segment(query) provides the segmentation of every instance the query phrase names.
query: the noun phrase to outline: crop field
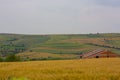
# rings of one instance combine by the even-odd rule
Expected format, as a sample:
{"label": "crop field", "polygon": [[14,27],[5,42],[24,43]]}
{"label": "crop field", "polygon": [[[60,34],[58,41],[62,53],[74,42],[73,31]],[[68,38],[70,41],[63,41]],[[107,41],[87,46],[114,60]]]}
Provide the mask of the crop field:
{"label": "crop field", "polygon": [[[15,34],[0,34],[0,57],[8,56],[10,54],[14,54],[18,55],[26,60],[36,59],[40,60],[43,59],[48,59],[48,58],[52,60],[53,59],[71,59],[77,59],[79,55],[79,54],[87,52],[98,49],[103,49],[108,50],[117,54],[120,54],[120,34],[118,33],[106,33],[104,34],[71,34],[67,35],[63,34],[49,35],[33,35]],[[65,56],[67,55],[69,57],[64,57],[65,54]],[[114,49],[117,48],[119,49]]]}
{"label": "crop field", "polygon": [[0,63],[0,80],[120,80],[120,58],[106,58],[102,59],[87,59],[65,60],[60,60],[42,61],[37,61],[19,62],[4,62]]}

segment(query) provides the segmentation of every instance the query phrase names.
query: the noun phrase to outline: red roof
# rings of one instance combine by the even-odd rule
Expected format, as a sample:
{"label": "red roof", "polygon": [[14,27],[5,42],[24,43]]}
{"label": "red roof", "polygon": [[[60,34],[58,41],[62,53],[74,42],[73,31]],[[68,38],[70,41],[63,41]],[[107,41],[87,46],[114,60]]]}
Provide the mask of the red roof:
{"label": "red roof", "polygon": [[[119,56],[116,54],[111,52],[107,50],[104,50],[104,49],[97,49],[83,54],[79,56],[82,56],[82,58],[88,58],[91,57],[91,58],[96,56],[100,56],[100,55],[103,56],[104,55],[104,58],[106,56],[106,57],[109,55],[109,56]],[[112,55],[110,55],[111,53]],[[104,54],[105,54],[105,55]]]}

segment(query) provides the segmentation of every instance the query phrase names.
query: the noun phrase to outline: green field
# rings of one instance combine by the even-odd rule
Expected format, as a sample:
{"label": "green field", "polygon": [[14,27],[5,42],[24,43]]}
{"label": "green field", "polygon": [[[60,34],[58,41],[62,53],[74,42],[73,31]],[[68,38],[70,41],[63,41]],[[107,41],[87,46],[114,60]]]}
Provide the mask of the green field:
{"label": "green field", "polygon": [[[31,35],[13,34],[0,34],[0,56],[2,56],[4,57],[11,54],[15,54],[20,56],[24,58],[35,59],[35,57],[29,57],[37,55],[36,59],[42,59],[46,58],[53,59],[65,59],[65,55],[69,55],[71,56],[66,58],[69,59],[77,59],[79,55],[79,54],[90,51],[92,50],[101,48],[102,49],[107,49],[114,52],[118,54],[120,54],[120,49],[116,49],[116,48],[120,48],[120,34],[118,33],[112,33],[100,34],[96,33],[98,34],[78,34],[60,35]],[[29,53],[29,56],[28,56],[22,56],[26,54]],[[46,55],[49,54],[47,57],[44,57],[43,53],[44,54]],[[58,57],[54,56],[57,55]]]}

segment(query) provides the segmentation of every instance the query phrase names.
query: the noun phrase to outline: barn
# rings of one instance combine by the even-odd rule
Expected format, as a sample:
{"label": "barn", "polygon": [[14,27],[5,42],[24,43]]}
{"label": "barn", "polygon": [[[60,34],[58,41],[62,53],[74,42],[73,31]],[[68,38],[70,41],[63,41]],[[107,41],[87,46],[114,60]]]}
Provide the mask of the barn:
{"label": "barn", "polygon": [[83,54],[80,54],[80,58],[106,58],[119,57],[119,55],[108,50],[100,49],[96,49],[98,50],[94,50]]}

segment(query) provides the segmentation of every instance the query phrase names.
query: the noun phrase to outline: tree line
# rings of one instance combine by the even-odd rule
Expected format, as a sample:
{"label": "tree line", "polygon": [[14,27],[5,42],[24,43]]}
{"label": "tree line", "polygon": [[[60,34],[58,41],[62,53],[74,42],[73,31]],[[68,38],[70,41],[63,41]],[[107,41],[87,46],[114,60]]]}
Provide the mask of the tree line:
{"label": "tree line", "polygon": [[18,56],[17,56],[14,54],[10,55],[9,55],[5,57],[0,57],[0,62],[12,62],[21,61],[22,59]]}
{"label": "tree line", "polygon": [[110,48],[120,50],[120,47],[111,46],[105,45],[96,44],[92,43],[88,43],[89,45],[100,46],[98,47]]}

